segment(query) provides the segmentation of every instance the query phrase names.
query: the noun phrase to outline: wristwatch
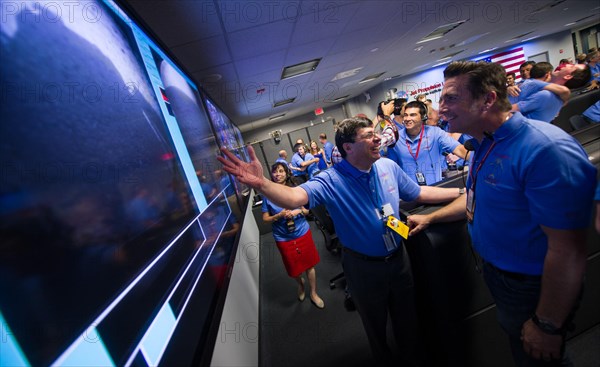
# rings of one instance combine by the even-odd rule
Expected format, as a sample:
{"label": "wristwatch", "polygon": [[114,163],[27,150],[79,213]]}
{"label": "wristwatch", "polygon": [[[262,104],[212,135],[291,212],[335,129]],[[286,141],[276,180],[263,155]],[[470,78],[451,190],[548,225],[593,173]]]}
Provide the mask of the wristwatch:
{"label": "wristwatch", "polygon": [[555,326],[552,322],[543,319],[539,319],[537,315],[534,313],[531,318],[532,322],[543,332],[550,335],[562,335],[566,332],[564,327],[559,328]]}
{"label": "wristwatch", "polygon": [[459,195],[461,195],[465,194],[465,188],[463,187],[464,188],[459,188]]}

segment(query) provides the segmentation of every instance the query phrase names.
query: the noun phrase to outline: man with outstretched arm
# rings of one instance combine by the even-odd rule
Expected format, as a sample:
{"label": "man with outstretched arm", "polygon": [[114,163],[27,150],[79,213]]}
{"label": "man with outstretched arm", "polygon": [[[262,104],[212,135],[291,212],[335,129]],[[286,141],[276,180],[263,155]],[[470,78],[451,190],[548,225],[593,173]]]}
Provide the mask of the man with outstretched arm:
{"label": "man with outstretched arm", "polygon": [[[307,182],[297,187],[278,185],[263,177],[262,166],[249,146],[250,163],[243,162],[226,150],[222,150],[225,157],[218,157],[226,171],[238,177],[239,181],[257,190],[265,197],[283,207],[298,207],[307,204],[312,207],[324,204],[328,210],[343,248],[342,264],[347,282],[370,343],[373,356],[379,365],[415,366],[419,364],[415,350],[418,338],[412,274],[409,260],[401,238],[397,231],[400,199],[407,201],[417,200],[426,203],[448,202],[460,196],[463,191],[457,188],[444,188],[419,186],[406,175],[396,163],[379,155],[381,139],[367,120],[362,118],[348,118],[338,124],[335,138],[336,146],[344,159],[332,168],[324,171]],[[395,353],[388,345],[386,338],[386,326],[389,313],[396,344]],[[395,361],[393,356],[398,356],[401,361]]]}
{"label": "man with outstretched arm", "polygon": [[564,351],[566,333],[570,327],[580,297],[586,262],[586,228],[590,225],[592,199],[596,182],[596,170],[577,141],[556,126],[524,117],[518,112],[512,112],[507,96],[505,74],[501,65],[492,63],[454,62],[444,70],[445,81],[440,102],[440,113],[449,123],[451,132],[468,133],[477,140],[467,183],[467,195],[430,214],[409,216],[410,235],[420,232],[432,223],[453,221],[466,218],[474,249],[481,256],[484,279],[496,303],[498,322],[508,335],[514,361],[517,366],[568,366],[570,362]]}

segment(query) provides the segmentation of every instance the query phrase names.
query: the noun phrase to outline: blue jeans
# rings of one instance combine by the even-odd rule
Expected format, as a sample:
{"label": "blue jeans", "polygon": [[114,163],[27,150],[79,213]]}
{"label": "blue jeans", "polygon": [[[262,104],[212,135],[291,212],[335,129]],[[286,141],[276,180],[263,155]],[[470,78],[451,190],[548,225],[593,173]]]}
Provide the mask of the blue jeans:
{"label": "blue jeans", "polygon": [[496,303],[497,316],[499,324],[508,335],[512,354],[515,365],[519,367],[529,367],[572,366],[572,363],[564,351],[564,340],[562,348],[563,359],[547,362],[531,358],[524,350],[523,345],[520,339],[522,326],[534,313],[538,303],[541,287],[541,277],[524,275],[512,276],[484,261],[483,268],[483,275],[486,283]]}

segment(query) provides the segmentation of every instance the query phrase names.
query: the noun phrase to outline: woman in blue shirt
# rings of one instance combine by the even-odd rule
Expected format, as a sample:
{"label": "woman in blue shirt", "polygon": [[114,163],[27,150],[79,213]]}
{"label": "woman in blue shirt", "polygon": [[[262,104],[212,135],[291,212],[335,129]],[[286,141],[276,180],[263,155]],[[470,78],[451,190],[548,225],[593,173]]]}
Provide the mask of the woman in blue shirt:
{"label": "woman in blue shirt", "polygon": [[[262,211],[263,215],[263,221],[272,223],[273,235],[288,275],[296,280],[298,284],[298,300],[302,302],[305,298],[304,280],[301,273],[305,272],[309,282],[311,302],[320,309],[324,308],[324,302],[316,292],[316,272],[314,267],[320,260],[308,223],[305,217],[310,211],[302,207],[291,210],[280,207],[263,197]],[[291,173],[287,165],[277,161],[271,168],[272,181],[283,185],[294,186],[291,180]]]}

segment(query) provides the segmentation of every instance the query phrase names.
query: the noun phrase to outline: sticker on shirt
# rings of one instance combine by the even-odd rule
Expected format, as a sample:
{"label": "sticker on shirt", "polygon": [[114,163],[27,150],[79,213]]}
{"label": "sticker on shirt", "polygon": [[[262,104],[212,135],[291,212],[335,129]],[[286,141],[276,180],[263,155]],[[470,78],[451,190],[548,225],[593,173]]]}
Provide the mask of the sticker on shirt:
{"label": "sticker on shirt", "polygon": [[387,203],[382,206],[382,208],[383,216],[385,217],[392,216],[394,213],[393,209],[390,203]]}
{"label": "sticker on shirt", "polygon": [[393,230],[405,239],[409,238],[408,237],[409,227],[402,222],[398,219],[392,216],[389,216],[387,222],[387,227],[391,228]]}

